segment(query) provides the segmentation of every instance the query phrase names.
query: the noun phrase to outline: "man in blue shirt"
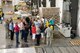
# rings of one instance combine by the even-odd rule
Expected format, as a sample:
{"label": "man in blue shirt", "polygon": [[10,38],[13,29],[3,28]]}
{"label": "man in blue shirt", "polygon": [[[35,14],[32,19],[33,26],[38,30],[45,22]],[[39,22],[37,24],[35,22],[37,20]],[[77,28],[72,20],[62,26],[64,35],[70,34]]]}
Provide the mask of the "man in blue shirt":
{"label": "man in blue shirt", "polygon": [[14,38],[14,25],[12,20],[11,18],[9,25],[10,37],[12,41]]}

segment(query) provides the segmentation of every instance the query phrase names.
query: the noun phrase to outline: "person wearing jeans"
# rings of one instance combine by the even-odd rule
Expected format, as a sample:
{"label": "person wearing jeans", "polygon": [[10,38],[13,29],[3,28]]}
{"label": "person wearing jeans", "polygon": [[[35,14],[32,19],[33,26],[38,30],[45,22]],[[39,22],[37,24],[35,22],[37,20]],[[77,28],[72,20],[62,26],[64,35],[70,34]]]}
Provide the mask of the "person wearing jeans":
{"label": "person wearing jeans", "polygon": [[17,21],[14,28],[14,31],[16,35],[16,43],[19,43],[19,27],[17,23]]}
{"label": "person wearing jeans", "polygon": [[23,39],[24,27],[22,19],[20,19],[20,21],[18,25],[19,26],[21,35],[21,39],[23,40]]}
{"label": "person wearing jeans", "polygon": [[19,43],[19,32],[15,32],[16,36],[16,43]]}
{"label": "person wearing jeans", "polygon": [[10,36],[11,35],[10,37],[12,41],[14,38],[14,28],[12,19],[11,18],[9,25]]}

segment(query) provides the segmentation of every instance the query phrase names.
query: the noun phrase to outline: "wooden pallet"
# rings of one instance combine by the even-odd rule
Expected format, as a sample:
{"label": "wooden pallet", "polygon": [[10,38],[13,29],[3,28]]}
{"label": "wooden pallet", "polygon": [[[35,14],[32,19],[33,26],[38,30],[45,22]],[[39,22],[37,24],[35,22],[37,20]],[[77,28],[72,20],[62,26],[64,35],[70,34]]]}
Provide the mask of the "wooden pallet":
{"label": "wooden pallet", "polygon": [[73,45],[80,45],[80,40],[72,40],[69,42]]}

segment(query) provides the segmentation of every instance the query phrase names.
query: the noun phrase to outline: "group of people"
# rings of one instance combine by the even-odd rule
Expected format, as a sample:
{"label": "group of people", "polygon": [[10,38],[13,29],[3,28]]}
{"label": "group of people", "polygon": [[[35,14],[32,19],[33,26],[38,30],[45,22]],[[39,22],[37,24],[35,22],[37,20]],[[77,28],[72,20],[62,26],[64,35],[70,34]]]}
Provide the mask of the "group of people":
{"label": "group of people", "polygon": [[[29,34],[32,40],[33,45],[35,45],[39,46],[41,42],[45,43],[45,41],[47,45],[50,45],[51,44],[51,40],[53,36],[54,22],[55,21],[51,18],[46,18],[42,17],[44,18],[41,18],[37,17],[39,18],[26,17],[20,18],[20,17],[16,19],[18,20],[14,22],[12,19],[8,20],[8,19],[5,20],[5,24],[6,34],[6,38],[11,38],[9,39],[14,40],[14,32],[16,36],[16,43],[20,44],[19,38],[19,34],[21,34],[20,37],[21,35],[21,40],[24,40],[24,42],[28,42],[28,36]],[[35,44],[35,42],[36,42],[36,43]]]}

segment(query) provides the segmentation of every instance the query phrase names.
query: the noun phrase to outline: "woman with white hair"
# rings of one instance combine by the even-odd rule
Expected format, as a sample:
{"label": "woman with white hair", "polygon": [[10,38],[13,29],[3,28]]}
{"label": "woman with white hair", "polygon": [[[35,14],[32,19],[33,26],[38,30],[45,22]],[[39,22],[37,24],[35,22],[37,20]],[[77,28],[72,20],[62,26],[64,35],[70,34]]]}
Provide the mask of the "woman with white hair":
{"label": "woman with white hair", "polygon": [[52,34],[53,30],[50,28],[50,24],[45,30],[46,38],[46,43],[48,46],[51,45],[51,37],[53,36],[53,32]]}

